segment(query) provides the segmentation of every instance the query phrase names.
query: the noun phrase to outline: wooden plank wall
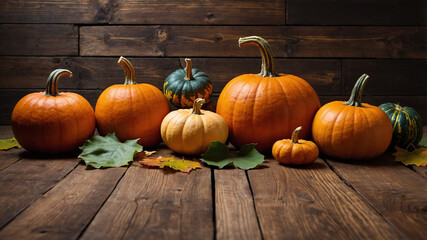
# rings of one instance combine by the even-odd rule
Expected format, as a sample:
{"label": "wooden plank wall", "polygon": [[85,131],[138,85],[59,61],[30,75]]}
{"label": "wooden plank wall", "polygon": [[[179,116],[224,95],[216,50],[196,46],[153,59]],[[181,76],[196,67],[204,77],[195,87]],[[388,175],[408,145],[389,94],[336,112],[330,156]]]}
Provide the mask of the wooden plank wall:
{"label": "wooden plank wall", "polygon": [[378,105],[387,101],[415,107],[427,124],[427,2],[423,0],[346,0],[235,0],[231,1],[211,0],[180,1],[162,0],[80,0],[68,1],[2,0],[0,4],[0,124],[10,124],[10,116],[14,106],[20,98],[31,92],[43,90],[47,76],[55,68],[69,68],[75,75],[70,79],[62,79],[59,85],[62,90],[80,93],[94,105],[101,91],[110,85],[122,83],[124,79],[123,69],[116,63],[120,55],[128,57],[134,63],[138,82],[150,83],[160,88],[164,80],[170,73],[184,65],[183,58],[193,57],[193,66],[206,72],[214,81],[214,98],[216,99],[227,82],[236,76],[245,73],[258,73],[260,65],[259,51],[254,47],[239,48],[237,42],[239,37],[254,35],[262,36],[269,41],[276,57],[278,72],[294,74],[303,77],[314,87],[323,103],[338,99],[346,99],[355,81],[362,73],[371,75],[363,101]]}

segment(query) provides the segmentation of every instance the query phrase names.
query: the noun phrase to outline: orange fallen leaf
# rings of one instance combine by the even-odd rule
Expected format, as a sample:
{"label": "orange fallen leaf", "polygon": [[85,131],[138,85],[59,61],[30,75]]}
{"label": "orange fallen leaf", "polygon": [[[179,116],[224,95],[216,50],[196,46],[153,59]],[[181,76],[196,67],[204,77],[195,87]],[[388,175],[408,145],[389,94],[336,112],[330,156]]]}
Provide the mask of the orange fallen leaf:
{"label": "orange fallen leaf", "polygon": [[396,147],[396,152],[392,154],[395,156],[396,161],[399,161],[406,165],[411,165],[422,166],[426,167],[427,165],[427,148],[423,147],[418,148],[411,152],[400,148]]}
{"label": "orange fallen leaf", "polygon": [[151,167],[157,167],[161,168],[168,167],[175,170],[183,172],[188,173],[192,170],[198,168],[202,168],[200,163],[201,162],[182,159],[178,159],[174,157],[163,157],[161,156],[157,158],[144,158],[143,160],[139,161],[140,164]]}

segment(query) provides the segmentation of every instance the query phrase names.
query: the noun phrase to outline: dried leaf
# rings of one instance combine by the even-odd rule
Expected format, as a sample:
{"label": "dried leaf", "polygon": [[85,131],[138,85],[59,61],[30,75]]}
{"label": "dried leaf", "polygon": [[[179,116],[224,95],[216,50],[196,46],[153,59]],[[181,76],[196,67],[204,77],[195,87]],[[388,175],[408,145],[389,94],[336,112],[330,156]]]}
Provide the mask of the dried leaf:
{"label": "dried leaf", "polygon": [[136,152],[142,151],[142,146],[137,143],[138,139],[128,140],[123,143],[112,133],[105,136],[106,137],[99,136],[95,136],[88,140],[86,142],[80,149],[83,151],[78,157],[84,160],[86,164],[91,166],[95,168],[108,167],[119,167],[124,166],[133,161],[133,158]]}
{"label": "dried leaf", "polygon": [[134,160],[137,161],[144,159],[144,158],[149,156],[157,152],[155,151],[140,151],[142,152],[138,152],[136,155],[135,153]]}
{"label": "dried leaf", "polygon": [[12,148],[22,148],[22,147],[18,142],[14,136],[13,138],[7,139],[0,139],[0,150],[8,150]]}
{"label": "dried leaf", "polygon": [[395,156],[395,160],[401,162],[406,165],[427,166],[427,148],[424,147],[418,148],[411,152],[400,148],[396,147],[396,152],[392,154]]}
{"label": "dried leaf", "polygon": [[234,165],[234,166],[244,170],[248,170],[256,167],[261,164],[264,160],[264,156],[255,149],[256,144],[247,144],[242,146],[237,154],[229,152],[225,144],[218,141],[214,142],[213,141],[207,151],[202,156],[201,160],[211,166],[216,166],[220,169],[228,165]]}
{"label": "dried leaf", "polygon": [[138,162],[142,164],[143,165],[153,167],[157,167],[161,168],[168,167],[174,169],[174,170],[183,172],[188,173],[192,170],[197,168],[201,168],[201,164],[197,161],[193,161],[181,159],[177,159],[173,157],[164,157],[160,156],[160,157],[154,159],[150,158],[145,158],[142,160]]}

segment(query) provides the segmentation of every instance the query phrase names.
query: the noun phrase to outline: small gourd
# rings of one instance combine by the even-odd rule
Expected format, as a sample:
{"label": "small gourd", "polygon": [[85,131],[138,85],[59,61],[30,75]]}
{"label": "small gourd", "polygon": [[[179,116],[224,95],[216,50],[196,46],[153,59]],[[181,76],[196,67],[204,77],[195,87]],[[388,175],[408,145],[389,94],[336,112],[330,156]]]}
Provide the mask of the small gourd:
{"label": "small gourd", "polygon": [[421,141],[423,134],[423,123],[420,115],[416,112],[414,108],[403,106],[403,107],[398,104],[390,103],[384,103],[379,106],[388,116],[390,118],[393,128],[393,135],[392,140],[390,145],[390,149],[394,149],[395,146],[405,149],[411,144],[415,146]]}
{"label": "small gourd", "polygon": [[97,128],[100,135],[104,136],[109,133],[115,133],[118,139],[122,141],[139,138],[138,143],[146,147],[157,145],[161,142],[160,131],[160,126],[163,119],[170,111],[169,104],[160,90],[152,85],[148,84],[137,84],[135,80],[135,71],[130,61],[121,56],[118,63],[124,68],[126,75],[124,84],[118,84],[109,87],[102,92],[97,101],[95,109]]}
{"label": "small gourd", "polygon": [[85,141],[94,135],[95,128],[95,116],[93,108],[85,98],[78,94],[70,92],[58,92],[58,80],[63,76],[72,77],[72,72],[65,69],[55,69],[49,76],[47,80],[46,92],[38,92],[29,94],[22,98],[16,105],[12,113],[11,122],[14,136],[23,147],[28,150],[43,153],[63,153],[72,151],[83,145]]}
{"label": "small gourd", "polygon": [[180,109],[169,113],[164,119],[161,126],[161,135],[164,142],[168,147],[177,153],[194,156],[199,155],[207,151],[212,141],[218,141],[225,143],[228,136],[228,128],[226,123],[220,115],[210,111],[201,110],[201,106],[206,100],[199,98],[194,101],[193,109]]}
{"label": "small gourd", "polygon": [[375,158],[385,152],[391,142],[392,136],[392,127],[391,122],[387,115],[378,107],[365,103],[361,102],[363,90],[369,76],[364,73],[354,85],[350,98],[347,102],[341,101],[336,101],[328,103],[321,107],[314,117],[312,129],[312,137],[322,153],[334,158],[358,160]]}
{"label": "small gourd", "polygon": [[202,72],[198,69],[192,68],[192,63],[191,59],[185,58],[186,65],[186,69],[179,69],[170,74],[165,80],[163,87],[163,93],[168,100],[177,108],[191,108],[196,98],[204,98],[207,105],[210,101],[210,97],[213,89],[211,80],[206,73]]}
{"label": "small gourd", "polygon": [[292,164],[296,165],[303,164],[308,164],[316,160],[319,154],[319,150],[315,143],[311,141],[304,140],[298,139],[298,134],[302,127],[300,126],[295,129],[292,135],[292,139],[286,139],[280,140],[275,142],[272,148],[272,154],[276,160],[282,163],[287,164]]}

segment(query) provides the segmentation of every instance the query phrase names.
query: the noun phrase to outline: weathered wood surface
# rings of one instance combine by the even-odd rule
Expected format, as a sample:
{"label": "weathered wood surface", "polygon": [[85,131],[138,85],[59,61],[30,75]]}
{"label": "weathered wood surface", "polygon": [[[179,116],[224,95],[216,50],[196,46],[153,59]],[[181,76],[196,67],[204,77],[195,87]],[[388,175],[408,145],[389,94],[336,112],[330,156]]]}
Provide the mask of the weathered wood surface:
{"label": "weathered wood surface", "polygon": [[427,47],[425,41],[427,37],[427,27],[338,27],[286,26],[200,26],[195,30],[193,26],[166,26],[84,26],[80,28],[80,55],[85,56],[116,56],[120,55],[137,56],[183,56],[194,57],[199,56],[222,57],[251,57],[259,55],[258,49],[254,47],[239,48],[237,42],[239,38],[256,34],[265,38],[270,44],[276,57],[358,58],[426,58]]}
{"label": "weathered wood surface", "polygon": [[78,55],[78,27],[73,25],[52,24],[46,25],[48,24],[0,24],[0,55],[39,55],[43,56],[50,55]]}
{"label": "weathered wood surface", "polygon": [[320,158],[308,166],[299,167],[283,166],[274,160],[269,161],[265,168],[248,172],[251,187],[252,187],[256,210],[264,238],[269,239],[401,239],[400,235],[359,195],[344,183]]}
{"label": "weathered wood surface", "polygon": [[[118,57],[104,57],[100,58],[86,57],[73,57],[69,58],[53,57],[36,58],[32,57],[0,57],[0,88],[45,88],[47,77],[51,71],[57,68],[66,68],[73,72],[73,78],[62,78],[59,83],[59,89],[104,89],[114,84],[123,84],[125,75],[123,69],[117,62]],[[333,59],[287,59],[277,58],[276,63],[277,72],[296,75],[301,77],[311,84],[319,95],[341,95],[341,62]],[[249,73],[259,74],[261,62],[261,58],[245,58],[241,59],[231,58],[192,58],[193,67],[207,73],[213,82],[214,92],[219,93],[230,80],[239,75]],[[141,83],[148,83],[162,89],[164,81],[169,74],[180,68],[185,68],[184,58],[133,58],[129,58],[136,70],[136,82]],[[423,70],[414,68],[414,72]]]}
{"label": "weathered wood surface", "polygon": [[337,174],[368,201],[376,211],[400,231],[403,235],[409,239],[424,239],[427,234],[427,229],[424,227],[427,222],[427,214],[426,210],[427,202],[427,179],[417,174],[403,165],[394,161],[390,156],[384,155],[377,159],[365,162],[352,162],[327,160],[328,164],[332,167]]}
{"label": "weathered wood surface", "polygon": [[392,1],[386,0],[348,0],[344,1],[338,0],[286,0],[287,6],[287,17],[286,22],[290,25],[380,25],[426,25],[427,21],[426,13],[427,11],[427,3],[423,0],[396,0]]}
{"label": "weathered wood surface", "polygon": [[[188,174],[184,173],[166,172],[160,169],[148,169],[134,164],[128,170],[112,194],[82,236],[82,239],[136,239],[140,238],[149,239],[212,239],[214,235],[213,203],[211,181],[211,170],[205,167]],[[162,146],[156,154],[149,157],[166,156],[171,156],[171,151]]]}
{"label": "weathered wood surface", "polygon": [[[0,154],[0,171],[6,168],[22,158],[22,153],[26,150],[13,148],[14,149],[7,150]],[[9,127],[4,127],[0,126],[0,139],[6,139],[11,138],[13,137],[13,133],[11,128]]]}
{"label": "weathered wood surface", "polygon": [[26,156],[12,165],[0,171],[0,228],[4,227],[5,225],[49,190],[78,165],[79,160],[73,157],[55,157],[47,158],[44,156],[37,156],[26,154]]}
{"label": "weathered wood surface", "polygon": [[81,164],[73,171],[63,179],[50,190],[30,206],[0,231],[0,239],[76,239],[89,223],[109,196],[122,176],[125,172],[127,168],[114,168],[106,169],[86,170],[86,166]]}
{"label": "weathered wood surface", "polygon": [[112,1],[102,0],[98,1],[84,0],[75,0],[71,1],[57,0],[45,2],[41,1],[23,0],[19,1],[5,0],[0,3],[0,23],[60,23],[93,24],[107,23],[112,24],[170,24],[203,25],[280,25],[285,23],[285,0],[270,0],[266,1],[250,0],[244,0],[224,1],[220,2],[211,0],[207,1],[198,0],[196,1],[174,1],[170,0],[152,1],[148,0],[138,1]]}
{"label": "weathered wood surface", "polygon": [[343,95],[349,95],[357,79],[364,73],[368,74],[370,77],[363,93],[367,95],[388,96],[427,96],[427,60],[385,60],[345,59],[342,62],[342,74]]}
{"label": "weathered wood surface", "polygon": [[[130,167],[95,170],[88,170],[74,158],[65,156],[50,158],[34,155],[22,150],[24,158],[1,170],[0,175],[0,239],[108,239],[127,238],[161,239],[165,238],[178,239],[314,239],[423,239],[425,233],[427,195],[426,178],[392,160],[391,155],[384,155],[378,159],[367,162],[342,162],[318,159],[312,165],[296,167],[281,165],[269,157],[259,169],[244,171],[236,169],[212,170],[206,167],[192,171],[189,175],[165,170],[144,168],[135,163]],[[159,151],[152,157],[173,155],[171,151],[162,146],[151,149]],[[0,136],[8,137],[11,133],[10,126],[0,126]],[[0,150],[0,161],[4,161],[5,152]]]}
{"label": "weathered wood surface", "polygon": [[245,171],[238,169],[227,169],[225,170],[214,170],[215,183],[216,237],[218,239],[261,239],[261,235],[260,228],[258,223],[251,191],[250,186]]}

